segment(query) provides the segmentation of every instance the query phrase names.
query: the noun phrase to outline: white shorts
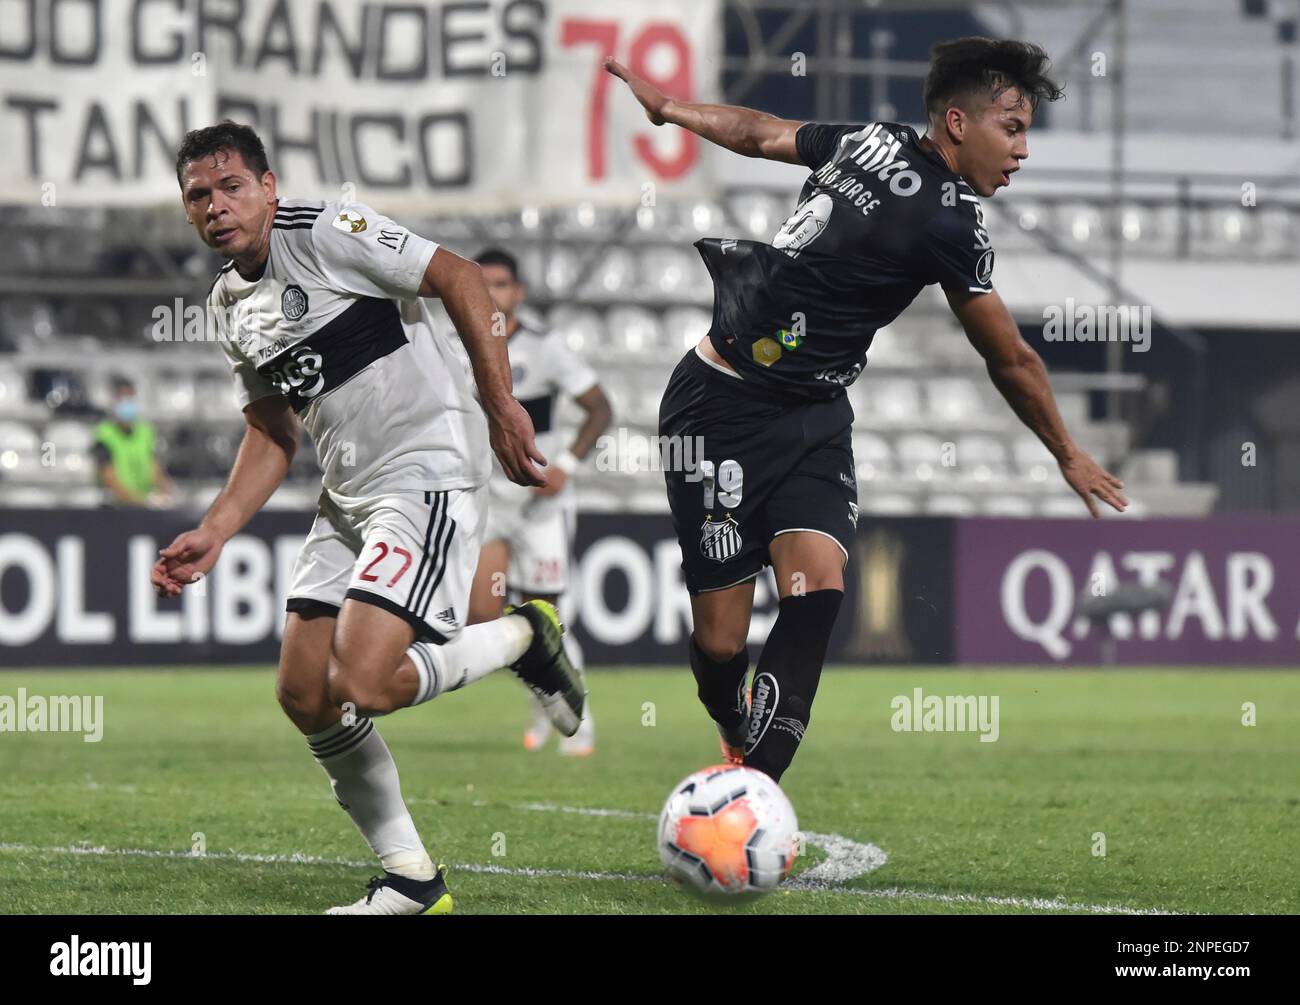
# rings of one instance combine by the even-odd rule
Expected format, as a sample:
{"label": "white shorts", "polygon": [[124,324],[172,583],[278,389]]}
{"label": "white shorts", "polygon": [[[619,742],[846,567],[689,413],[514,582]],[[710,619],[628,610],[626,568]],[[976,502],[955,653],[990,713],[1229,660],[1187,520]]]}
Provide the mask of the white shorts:
{"label": "white shorts", "polygon": [[287,604],[288,612],[337,615],[346,598],[377,606],[405,620],[416,630],[417,638],[443,644],[458,636],[469,607],[470,590],[480,550],[487,491],[486,487],[429,492],[392,493],[370,497],[346,497],[325,491],[320,498],[319,512],[295,564]]}
{"label": "white shorts", "polygon": [[567,588],[570,540],[575,516],[571,493],[563,493],[557,497],[530,497],[521,502],[513,492],[504,498],[495,491],[491,497],[484,543],[499,540],[506,542],[509,552],[507,587],[527,595],[561,595]]}

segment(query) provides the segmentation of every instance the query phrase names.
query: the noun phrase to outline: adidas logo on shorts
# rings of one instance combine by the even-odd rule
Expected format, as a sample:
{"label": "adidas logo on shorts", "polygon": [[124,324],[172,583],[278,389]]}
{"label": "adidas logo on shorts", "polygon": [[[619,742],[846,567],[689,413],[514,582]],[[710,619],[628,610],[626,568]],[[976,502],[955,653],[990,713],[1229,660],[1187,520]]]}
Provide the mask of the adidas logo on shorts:
{"label": "adidas logo on shorts", "polygon": [[435,620],[453,626],[457,623],[454,609],[454,605],[439,612],[435,615]]}

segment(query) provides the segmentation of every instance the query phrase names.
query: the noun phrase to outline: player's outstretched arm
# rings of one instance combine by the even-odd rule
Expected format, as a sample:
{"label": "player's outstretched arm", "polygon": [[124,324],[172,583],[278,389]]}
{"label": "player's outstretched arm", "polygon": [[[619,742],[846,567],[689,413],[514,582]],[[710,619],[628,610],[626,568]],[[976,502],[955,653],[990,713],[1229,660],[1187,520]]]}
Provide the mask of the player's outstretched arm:
{"label": "player's outstretched arm", "polygon": [[946,291],[951,308],[962,324],[971,343],[985,359],[990,378],[1024,424],[1034,432],[1055,457],[1066,481],[1085,502],[1094,518],[1100,515],[1096,500],[1100,499],[1116,510],[1123,511],[1129,503],[1121,491],[1123,483],[1101,467],[1072,441],[1057,408],[1044,365],[1039,355],[1026,342],[997,292],[973,294]]}
{"label": "player's outstretched arm", "polygon": [[737,106],[684,102],[669,97],[610,57],[603,64],[607,71],[625,82],[643,107],[650,122],[655,125],[670,123],[683,127],[707,140],[739,154],[796,164],[802,164],[796,149],[795,136],[802,122],[781,119],[766,113]]}
{"label": "player's outstretched arm", "polygon": [[175,596],[214,566],[226,541],[241,529],[264,504],[283,479],[295,454],[299,436],[299,425],[287,400],[281,395],[271,395],[251,402],[244,410],[246,425],[244,436],[226,485],[213,503],[199,527],[180,535],[160,553],[160,558],[151,571],[151,582],[160,596]]}
{"label": "player's outstretched arm", "polygon": [[494,335],[493,320],[496,309],[485,284],[480,266],[439,246],[430,259],[419,292],[420,297],[439,297],[468,352],[481,403],[488,419],[491,445],[508,478],[517,485],[540,486],[546,481],[532,463],[548,463],[536,447],[534,428],[527,413],[514,397],[505,334]]}

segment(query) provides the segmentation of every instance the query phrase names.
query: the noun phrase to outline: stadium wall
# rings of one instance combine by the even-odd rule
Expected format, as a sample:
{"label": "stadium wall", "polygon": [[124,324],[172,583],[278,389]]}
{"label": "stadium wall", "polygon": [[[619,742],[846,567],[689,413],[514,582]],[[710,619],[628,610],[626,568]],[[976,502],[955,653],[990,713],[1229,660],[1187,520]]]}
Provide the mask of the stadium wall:
{"label": "stadium wall", "polygon": [[[1300,665],[1300,518],[1228,517],[1197,520],[1107,521],[915,518],[863,518],[846,582],[846,600],[831,646],[830,662],[862,664],[1187,665]],[[0,537],[0,667],[270,663],[276,660],[284,600],[293,561],[312,517],[305,513],[264,512],[227,544],[214,575],[180,600],[159,600],[151,591],[147,575],[161,545],[189,526],[190,516],[173,512],[6,510]],[[592,665],[682,664],[690,621],[677,546],[666,516],[594,513],[580,516],[575,544],[577,560],[564,610]],[[773,584],[767,575],[757,584],[751,642],[761,645],[776,611]]]}

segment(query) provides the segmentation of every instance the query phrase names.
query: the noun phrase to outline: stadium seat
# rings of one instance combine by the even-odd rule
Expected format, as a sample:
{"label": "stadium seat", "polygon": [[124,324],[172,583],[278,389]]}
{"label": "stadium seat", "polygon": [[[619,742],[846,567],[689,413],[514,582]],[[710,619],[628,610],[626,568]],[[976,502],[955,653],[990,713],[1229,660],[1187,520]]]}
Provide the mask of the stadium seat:
{"label": "stadium seat", "polygon": [[1078,245],[1099,244],[1106,236],[1106,219],[1096,206],[1086,203],[1071,203],[1061,207],[1058,216],[1062,234],[1067,242]]}
{"label": "stadium seat", "polygon": [[984,515],[998,517],[1031,517],[1034,513],[1034,504],[1027,497],[1012,495],[994,495],[985,499],[981,508]]}
{"label": "stadium seat", "polygon": [[61,420],[49,423],[44,432],[44,440],[53,445],[55,452],[60,454],[64,452],[83,453],[89,451],[95,443],[95,434],[94,427],[91,423],[72,420]]}
{"label": "stadium seat", "polygon": [[604,241],[614,236],[625,224],[626,210],[607,206],[598,206],[589,202],[582,202],[556,211],[552,219],[555,235],[564,238],[576,238],[595,241]]}
{"label": "stadium seat", "polygon": [[728,210],[745,237],[769,242],[793,207],[789,198],[782,198],[772,193],[752,190],[733,193],[727,201]]}
{"label": "stadium seat", "polygon": [[1004,441],[991,435],[974,433],[960,436],[955,443],[956,471],[958,477],[984,482],[1004,477],[1007,469],[1008,451]]}
{"label": "stadium seat", "polygon": [[124,325],[122,312],[110,301],[95,297],[79,297],[70,300],[60,314],[60,326],[63,331],[79,335],[92,335],[104,340],[116,340],[122,336]]}
{"label": "stadium seat", "polygon": [[223,419],[232,419],[238,414],[232,376],[210,372],[195,377],[195,417]]}
{"label": "stadium seat", "polygon": [[590,308],[567,305],[556,306],[551,312],[547,321],[552,328],[562,334],[569,349],[577,353],[597,351],[609,347],[608,327],[597,311]]}
{"label": "stadium seat", "polygon": [[44,299],[29,297],[0,298],[0,329],[9,337],[23,343],[48,342],[58,330],[53,309],[50,303]]}
{"label": "stadium seat", "polygon": [[707,310],[694,307],[679,307],[670,309],[664,316],[663,325],[665,345],[674,352],[679,348],[684,351],[693,347],[708,333],[712,323],[712,314]]}
{"label": "stadium seat", "polygon": [[196,402],[195,380],[187,374],[172,372],[160,372],[149,385],[148,407],[145,413],[146,417],[155,420],[187,419],[194,415]]}
{"label": "stadium seat", "polygon": [[573,288],[578,276],[580,263],[578,254],[574,249],[566,247],[555,247],[545,259],[545,267],[540,279],[543,290],[552,298],[561,299],[568,297],[573,293]]}
{"label": "stadium seat", "polygon": [[907,378],[886,378],[882,379],[865,379],[858,382],[865,384],[861,392],[861,399],[871,414],[880,420],[889,423],[913,422],[921,413],[921,396],[919,387],[915,381]]}
{"label": "stadium seat", "polygon": [[984,400],[974,381],[965,377],[946,377],[928,380],[926,384],[926,393],[930,415],[937,421],[944,424],[964,424],[981,415],[985,410]]}
{"label": "stadium seat", "polygon": [[637,283],[637,268],[632,254],[624,248],[612,248],[605,251],[581,285],[579,295],[584,298],[598,301],[627,298],[633,293]]}
{"label": "stadium seat", "polygon": [[947,516],[962,517],[974,515],[979,510],[974,500],[969,496],[957,494],[936,494],[928,497],[923,507],[923,512],[928,515],[935,516]]}
{"label": "stadium seat", "polygon": [[944,463],[948,459],[956,460],[955,445],[928,432],[912,431],[901,435],[897,441],[897,454],[900,471],[906,476],[926,481],[951,477],[954,473],[954,464]]}
{"label": "stadium seat", "polygon": [[888,440],[874,433],[855,429],[853,436],[853,447],[857,478],[861,482],[870,482],[889,477],[895,470],[894,452]]}
{"label": "stadium seat", "polygon": [[1036,481],[1045,481],[1050,473],[1057,468],[1055,459],[1049,450],[1034,435],[1021,435],[1014,441],[1013,452],[1017,466],[1022,474]]}
{"label": "stadium seat", "polygon": [[919,507],[915,497],[898,493],[874,493],[868,491],[859,495],[859,505],[861,513],[880,516],[907,516],[917,514]]}
{"label": "stadium seat", "polygon": [[683,229],[679,222],[679,214],[675,205],[667,201],[661,201],[653,206],[639,206],[635,214],[635,225],[628,233],[629,239],[634,242],[654,242],[675,241],[681,237]]}
{"label": "stadium seat", "polygon": [[211,430],[204,438],[202,443],[205,463],[205,474],[212,477],[221,477],[228,473],[236,455],[242,433],[233,436],[223,431]]}
{"label": "stadium seat", "polygon": [[722,236],[729,228],[723,206],[716,202],[705,200],[698,200],[683,207],[683,222],[691,233],[686,239],[690,240],[707,236]]}
{"label": "stadium seat", "polygon": [[612,346],[618,351],[632,354],[647,353],[660,353],[664,347],[663,330],[658,316],[643,308],[632,306],[621,306],[610,309],[606,319]]}
{"label": "stadium seat", "polygon": [[26,379],[18,368],[6,363],[0,363],[0,414],[10,414],[22,412],[25,408],[26,402]]}
{"label": "stadium seat", "polygon": [[1052,495],[1042,500],[1039,509],[1039,514],[1044,517],[1057,518],[1082,518],[1089,517],[1089,513],[1083,501],[1077,495]]}
{"label": "stadium seat", "polygon": [[42,441],[34,429],[23,423],[6,421],[0,423],[0,476],[16,479],[23,479],[39,475],[41,467]]}
{"label": "stadium seat", "polygon": [[694,250],[667,246],[652,246],[641,252],[639,265],[641,280],[639,291],[645,297],[657,299],[699,301],[707,294],[711,294],[711,281],[701,259]]}
{"label": "stadium seat", "polygon": [[[868,353],[868,364],[874,373],[883,370],[914,366],[921,362],[922,358],[915,340],[904,330],[904,326],[895,323],[877,330],[872,340]],[[852,387],[860,388],[863,382],[859,380]]]}

